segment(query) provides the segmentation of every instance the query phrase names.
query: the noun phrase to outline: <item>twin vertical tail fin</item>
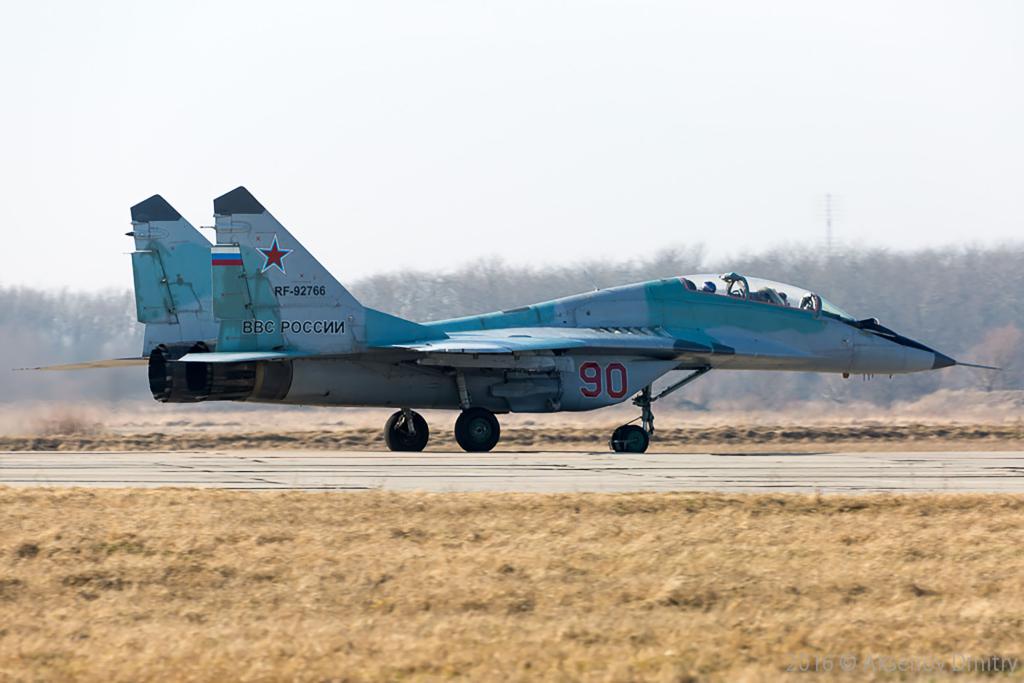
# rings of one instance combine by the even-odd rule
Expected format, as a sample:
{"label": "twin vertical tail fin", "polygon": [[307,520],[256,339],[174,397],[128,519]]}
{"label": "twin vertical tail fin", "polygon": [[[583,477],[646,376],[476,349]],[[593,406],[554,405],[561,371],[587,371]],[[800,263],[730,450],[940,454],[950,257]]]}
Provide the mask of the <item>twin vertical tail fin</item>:
{"label": "twin vertical tail fin", "polygon": [[412,340],[436,338],[441,332],[363,306],[242,186],[214,200],[218,245],[212,245],[159,194],[131,207],[135,250],[132,254],[137,320],[146,326],[142,356],[35,369],[75,369],[148,363],[151,391],[160,401],[186,401],[245,398],[252,394],[259,374],[260,397],[276,396],[287,388],[284,379],[266,380],[273,366],[290,378],[290,364],[266,362],[301,356],[341,354]]}
{"label": "twin vertical tail fin", "polygon": [[366,310],[247,189],[239,187],[214,200],[217,243],[211,250],[211,259],[214,315],[221,322],[217,351],[273,351],[285,348],[318,353],[344,353],[352,351],[365,325]]}
{"label": "twin vertical tail fin", "polygon": [[[239,187],[214,200],[217,245],[212,245],[158,194],[131,208],[136,251],[132,254],[138,319],[146,325],[144,356],[158,355],[172,361],[192,351],[201,352],[270,354],[344,354],[381,344],[437,336],[431,329],[362,306],[350,292],[244,187]],[[228,356],[208,356],[211,363]]]}
{"label": "twin vertical tail fin", "polygon": [[132,232],[128,233],[136,241],[132,259],[137,319],[145,325],[143,356],[149,356],[155,347],[209,341],[217,338],[217,324],[213,317],[209,261],[210,243],[160,195],[154,195],[131,208]]}

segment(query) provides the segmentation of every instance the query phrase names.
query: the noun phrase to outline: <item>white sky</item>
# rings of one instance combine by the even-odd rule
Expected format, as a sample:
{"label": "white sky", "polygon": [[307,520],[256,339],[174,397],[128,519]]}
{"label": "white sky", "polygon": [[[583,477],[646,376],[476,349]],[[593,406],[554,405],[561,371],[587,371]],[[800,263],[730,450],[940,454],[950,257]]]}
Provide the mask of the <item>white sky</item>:
{"label": "white sky", "polygon": [[837,195],[836,235],[840,241],[905,248],[934,244],[988,244],[1024,235],[1024,2],[1005,1],[921,2],[595,2],[280,2],[18,2],[5,5],[0,22],[0,217],[5,254],[0,283],[83,288],[130,287],[128,206],[159,192],[196,225],[210,225],[213,197],[243,183],[343,281],[404,266],[447,269],[499,254],[516,263],[633,257],[664,246],[703,242],[715,258],[790,243],[823,241],[823,193]]}

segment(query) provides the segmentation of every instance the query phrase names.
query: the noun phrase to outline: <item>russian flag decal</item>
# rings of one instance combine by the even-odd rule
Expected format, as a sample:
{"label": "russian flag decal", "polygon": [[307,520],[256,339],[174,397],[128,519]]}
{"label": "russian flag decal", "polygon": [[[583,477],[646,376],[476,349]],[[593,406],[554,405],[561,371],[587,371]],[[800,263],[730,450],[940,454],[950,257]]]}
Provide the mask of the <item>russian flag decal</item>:
{"label": "russian flag decal", "polygon": [[212,266],[237,266],[241,267],[243,264],[239,246],[230,245],[230,246],[219,246],[213,246],[211,252]]}

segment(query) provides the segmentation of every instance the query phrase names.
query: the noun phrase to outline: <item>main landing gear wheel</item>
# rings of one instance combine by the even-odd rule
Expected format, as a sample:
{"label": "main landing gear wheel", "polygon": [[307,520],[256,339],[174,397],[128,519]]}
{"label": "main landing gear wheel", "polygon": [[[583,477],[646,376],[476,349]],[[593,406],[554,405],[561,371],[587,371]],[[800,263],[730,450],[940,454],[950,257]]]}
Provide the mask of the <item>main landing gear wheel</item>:
{"label": "main landing gear wheel", "polygon": [[454,430],[456,440],[462,449],[468,452],[487,452],[493,449],[500,439],[500,427],[497,419],[492,412],[483,408],[475,407],[464,410],[457,419]]}
{"label": "main landing gear wheel", "polygon": [[641,427],[637,425],[624,425],[619,427],[614,431],[610,441],[611,448],[614,452],[637,453],[644,453],[648,448],[650,439],[648,433]]}
{"label": "main landing gear wheel", "polygon": [[395,413],[386,421],[384,433],[385,443],[391,451],[408,452],[418,452],[423,450],[427,444],[429,437],[429,429],[426,421],[419,413],[409,410],[403,410]]}

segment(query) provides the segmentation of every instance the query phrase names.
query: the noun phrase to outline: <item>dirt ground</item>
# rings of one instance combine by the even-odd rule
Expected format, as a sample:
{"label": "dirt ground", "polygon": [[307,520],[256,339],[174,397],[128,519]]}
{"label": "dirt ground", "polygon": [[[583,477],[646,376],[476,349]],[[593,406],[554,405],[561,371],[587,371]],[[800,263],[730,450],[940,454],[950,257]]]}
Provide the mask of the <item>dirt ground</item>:
{"label": "dirt ground", "polygon": [[312,681],[423,680],[768,681],[831,678],[883,680],[944,678],[953,669],[958,680],[980,680],[996,669],[1020,673],[1024,647],[1024,497],[1012,496],[834,496],[682,494],[623,495],[234,493],[221,491],[0,489],[0,680],[307,680]]}
{"label": "dirt ground", "polygon": [[[350,449],[383,450],[382,428],[390,410],[187,404],[179,405],[131,402],[93,405],[43,403],[0,407],[0,450],[83,450],[302,449],[325,450]],[[666,409],[658,412],[652,451],[732,452],[739,448],[750,451],[784,449],[796,451],[831,449],[881,450],[956,450],[961,449],[1024,450],[1024,401],[1017,391],[994,396],[948,399],[938,403],[926,402],[889,411],[862,406],[843,411],[798,405],[784,411],[717,411],[709,413]],[[614,428],[637,417],[635,407],[621,406],[591,413],[500,416],[503,436],[497,450],[534,450],[603,451]],[[459,450],[452,435],[455,413],[443,411],[423,411],[432,431],[428,451]]]}
{"label": "dirt ground", "polygon": [[[759,425],[657,430],[650,452],[730,452],[740,449],[746,452],[784,449],[797,452],[822,450],[894,451],[951,450],[983,448],[987,450],[1024,450],[1024,427],[1012,425],[938,424],[907,424],[887,425],[880,423],[860,425],[821,425],[808,427]],[[0,451],[145,451],[246,449],[355,450],[385,451],[381,429],[339,427],[331,430],[290,431],[286,433],[252,431],[230,432],[174,430],[132,434],[103,432],[79,434],[51,434],[43,436],[0,436]],[[565,451],[584,451],[607,450],[607,439],[614,427],[610,425],[598,429],[580,427],[548,428],[528,427],[506,428],[496,451],[548,450]],[[460,451],[451,432],[432,433],[427,452]]]}

